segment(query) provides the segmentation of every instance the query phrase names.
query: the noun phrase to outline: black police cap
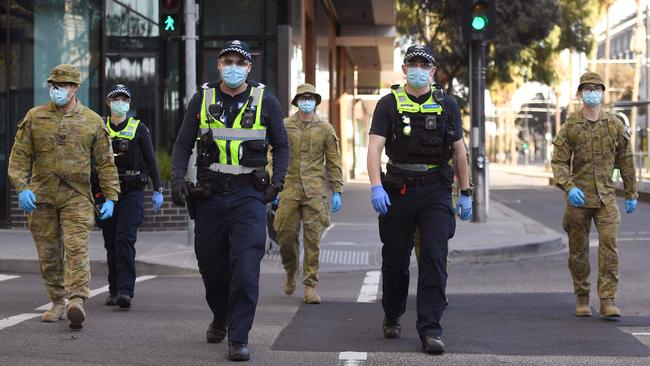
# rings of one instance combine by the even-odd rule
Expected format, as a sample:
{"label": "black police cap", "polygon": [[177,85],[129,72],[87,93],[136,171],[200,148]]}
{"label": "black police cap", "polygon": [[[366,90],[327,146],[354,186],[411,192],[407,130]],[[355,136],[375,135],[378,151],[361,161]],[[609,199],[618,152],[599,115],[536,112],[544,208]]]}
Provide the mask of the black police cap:
{"label": "black police cap", "polygon": [[245,42],[238,40],[233,40],[231,41],[227,41],[224,45],[222,49],[219,54],[219,58],[226,53],[230,52],[234,52],[239,54],[245,59],[250,62],[252,58],[249,46]]}
{"label": "black police cap", "polygon": [[126,86],[122,84],[115,84],[109,91],[106,97],[108,99],[109,99],[120,94],[126,95],[129,99],[133,96],[132,95],[130,89]]}
{"label": "black police cap", "polygon": [[406,53],[404,57],[404,64],[410,60],[415,57],[421,57],[425,59],[431,63],[435,65],[436,63],[433,52],[429,46],[423,45],[415,45],[408,48]]}

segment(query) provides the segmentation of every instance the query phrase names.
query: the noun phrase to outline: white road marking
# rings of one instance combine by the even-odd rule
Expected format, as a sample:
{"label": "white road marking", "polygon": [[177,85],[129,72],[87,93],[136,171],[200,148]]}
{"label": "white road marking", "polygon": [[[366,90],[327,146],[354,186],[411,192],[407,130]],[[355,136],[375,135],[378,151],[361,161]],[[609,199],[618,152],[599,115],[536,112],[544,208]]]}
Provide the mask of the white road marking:
{"label": "white road marking", "polygon": [[41,313],[24,313],[22,314],[2,319],[0,319],[0,330],[17,324],[30,319],[41,316]]}
{"label": "white road marking", "polygon": [[640,333],[632,333],[632,335],[637,336],[650,336],[650,333],[646,332],[642,332]]}
{"label": "white road marking", "polygon": [[339,360],[344,362],[340,365],[346,366],[361,365],[367,360],[367,352],[341,352],[339,356]]}
{"label": "white road marking", "polygon": [[379,288],[379,283],[381,275],[381,271],[370,271],[367,272],[357,300],[357,302],[363,302],[367,303],[376,301],[377,295]]}
{"label": "white road marking", "polygon": [[336,223],[333,223],[325,229],[321,237],[321,241],[327,235],[329,231],[337,225]]}
{"label": "white road marking", "polygon": [[0,282],[7,280],[18,278],[21,276],[13,275],[0,274]]}
{"label": "white road marking", "polygon": [[[379,284],[381,276],[381,272],[377,270],[378,271],[368,271],[365,277],[356,302],[365,303],[370,303],[376,301],[379,288]],[[355,366],[363,365],[367,359],[367,352],[362,352],[346,351],[340,353],[338,359],[343,362],[338,364],[344,366]]]}

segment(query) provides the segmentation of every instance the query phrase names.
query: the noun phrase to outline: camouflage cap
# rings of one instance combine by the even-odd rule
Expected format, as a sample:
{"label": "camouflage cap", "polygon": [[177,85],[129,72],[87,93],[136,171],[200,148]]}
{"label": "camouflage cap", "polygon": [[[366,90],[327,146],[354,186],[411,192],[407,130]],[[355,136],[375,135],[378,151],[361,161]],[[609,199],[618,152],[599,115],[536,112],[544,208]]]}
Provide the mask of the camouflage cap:
{"label": "camouflage cap", "polygon": [[313,94],[316,99],[316,105],[319,105],[321,102],[321,95],[317,93],[315,88],[312,84],[306,83],[298,86],[296,94],[293,99],[291,103],[295,106],[297,106],[298,99],[303,95],[306,94]]}
{"label": "camouflage cap", "polygon": [[60,64],[52,69],[50,75],[47,80],[47,82],[51,82],[64,83],[64,82],[73,83],[80,85],[81,81],[80,79],[81,75],[77,67],[73,65],[69,64]]}
{"label": "camouflage cap", "polygon": [[603,91],[605,90],[605,86],[603,81],[599,74],[598,74],[594,72],[587,72],[580,76],[580,82],[578,88],[579,92],[582,88],[584,84],[590,84],[599,85],[602,87]]}

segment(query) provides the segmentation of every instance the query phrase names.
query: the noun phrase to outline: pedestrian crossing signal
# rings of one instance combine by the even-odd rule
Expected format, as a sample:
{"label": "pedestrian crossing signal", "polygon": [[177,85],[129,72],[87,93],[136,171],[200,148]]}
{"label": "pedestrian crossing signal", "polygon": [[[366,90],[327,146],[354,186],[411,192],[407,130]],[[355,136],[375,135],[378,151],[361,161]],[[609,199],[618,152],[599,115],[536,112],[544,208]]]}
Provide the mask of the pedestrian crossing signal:
{"label": "pedestrian crossing signal", "polygon": [[181,26],[183,10],[183,4],[181,0],[159,0],[159,7],[160,13],[159,24],[159,30],[162,37],[168,38],[174,36],[180,37],[182,34],[182,26]]}
{"label": "pedestrian crossing signal", "polygon": [[496,19],[495,10],[495,0],[465,0],[463,19],[463,36],[465,41],[484,40],[488,40],[494,36],[494,24]]}

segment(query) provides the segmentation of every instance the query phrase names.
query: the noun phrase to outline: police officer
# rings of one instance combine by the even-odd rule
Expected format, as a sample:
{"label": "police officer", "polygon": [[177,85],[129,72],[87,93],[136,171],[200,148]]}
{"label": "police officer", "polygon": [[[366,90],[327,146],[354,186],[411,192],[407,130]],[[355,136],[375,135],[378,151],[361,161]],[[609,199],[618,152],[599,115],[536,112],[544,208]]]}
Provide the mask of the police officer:
{"label": "police officer", "polygon": [[615,302],[619,271],[619,262],[616,238],[620,223],[620,215],[616,202],[615,188],[612,179],[614,168],[619,168],[625,191],[625,207],[627,215],[635,211],[637,203],[636,181],[632,146],[630,140],[630,132],[620,120],[602,109],[601,101],[605,86],[600,76],[593,72],[587,72],[581,76],[577,94],[582,100],[582,108],[568,117],[555,138],[552,165],[556,185],[566,192],[567,204],[563,221],[563,228],[567,232],[569,241],[569,255],[568,264],[573,279],[574,291],[577,297],[575,315],[580,316],[592,316],[589,300],[590,289],[589,236],[592,219],[595,223],[599,238],[598,255],[598,295],[600,299],[600,314],[605,317],[619,317],[621,313]]}
{"label": "police officer", "polygon": [[[277,99],[260,84],[246,79],[252,68],[251,54],[247,44],[237,39],[225,43],[219,55],[218,68],[222,81],[203,84],[201,91],[195,94],[189,104],[173,150],[172,159],[173,203],[182,206],[187,202],[190,215],[195,217],[195,250],[206,291],[206,298],[214,316],[206,334],[208,343],[219,343],[228,335],[230,360],[249,360],[248,334],[253,322],[259,291],[260,262],[264,254],[266,237],[265,228],[266,203],[273,201],[282,189],[289,158],[289,149],[280,107]],[[184,180],[189,158],[196,141],[197,147],[197,185],[188,187]],[[274,177],[270,179],[266,170],[269,142],[272,147]]]}
{"label": "police officer", "polygon": [[105,248],[107,252],[109,294],[104,303],[110,306],[117,305],[122,309],[129,309],[134,294],[135,276],[135,245],[138,229],[144,218],[144,188],[148,182],[148,175],[152,179],[153,189],[152,200],[154,211],[158,211],[163,203],[163,197],[160,176],[149,131],[145,125],[133,117],[127,117],[132,95],[128,87],[120,83],[111,88],[106,97],[111,113],[106,122],[106,126],[109,131],[120,182],[119,202],[115,205],[113,216],[101,224]]}
{"label": "police officer", "polygon": [[99,218],[105,220],[111,217],[114,204],[118,199],[119,183],[107,129],[100,117],[77,99],[76,93],[81,83],[79,70],[71,64],[62,64],[55,67],[47,80],[51,102],[31,109],[18,125],[15,140],[9,161],[8,175],[18,194],[19,206],[28,213],[29,227],[35,242],[39,259],[40,269],[52,307],[41,316],[44,322],[56,322],[63,318],[65,309],[64,298],[67,297],[70,301],[67,311],[70,329],[81,329],[86,316],[83,304],[90,294],[89,286],[90,274],[88,251],[88,238],[94,223],[93,204],[90,186],[91,159],[99,175],[99,184],[106,198],[99,211]]}
{"label": "police officer", "polygon": [[[454,170],[447,162],[453,157],[456,163],[456,172],[461,190],[456,210],[463,221],[471,218],[472,206],[471,192],[468,179],[468,168],[459,108],[452,97],[444,95],[439,86],[430,84],[436,69],[432,50],[423,44],[408,47],[402,68],[407,80],[406,85],[393,85],[391,94],[382,97],[376,106],[370,131],[368,153],[368,170],[372,188],[371,199],[372,206],[379,215],[379,231],[382,242],[383,309],[385,314],[383,329],[385,338],[398,338],[401,331],[400,318],[405,311],[409,285],[409,267],[414,233],[417,227],[421,236],[417,294],[417,329],[425,352],[435,354],[444,353],[444,345],[441,339],[442,329],[440,323],[445,301],[446,273],[448,241],[455,233],[454,210],[451,203],[451,186]],[[385,176],[381,172],[380,157],[385,146],[389,159]]]}
{"label": "police officer", "polygon": [[327,201],[327,189],[324,166],[327,170],[327,180],[332,191],[331,208],[332,213],[338,212],[341,206],[341,190],[343,183],[338,139],[332,125],[319,117],[316,113],[316,107],[322,100],[312,84],[303,84],[297,87],[297,93],[291,102],[299,110],[285,120],[291,152],[290,163],[283,192],[279,196],[279,204],[274,223],[277,234],[277,241],[281,249],[282,261],[287,275],[283,292],[290,296],[295,290],[299,260],[299,234],[302,220],[304,245],[303,283],[305,287],[303,301],[309,304],[317,304],[321,302],[321,297],[317,292],[320,240],[324,230],[330,223],[330,216]]}

